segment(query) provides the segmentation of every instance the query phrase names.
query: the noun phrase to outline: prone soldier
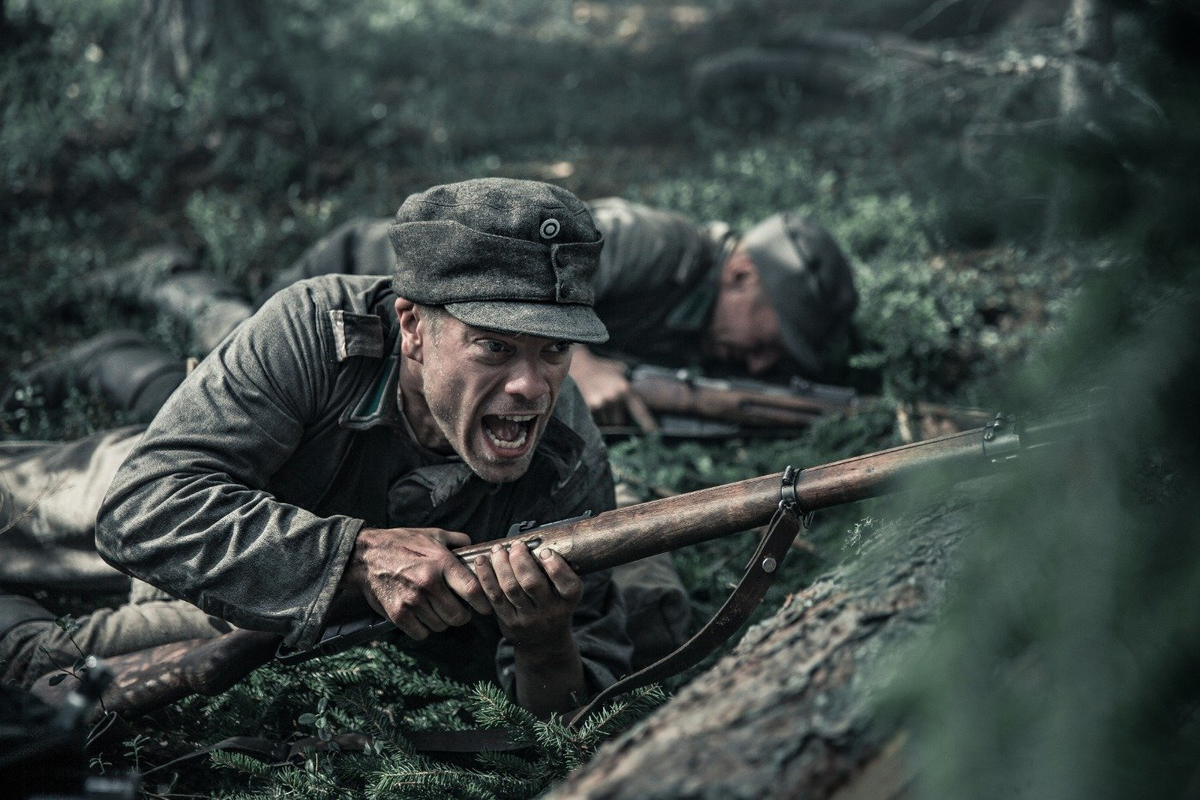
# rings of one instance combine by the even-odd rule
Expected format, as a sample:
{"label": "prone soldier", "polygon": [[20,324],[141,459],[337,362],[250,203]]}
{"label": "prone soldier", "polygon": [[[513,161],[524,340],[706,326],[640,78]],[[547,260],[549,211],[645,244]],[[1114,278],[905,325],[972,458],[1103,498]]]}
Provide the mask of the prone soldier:
{"label": "prone soldier", "polygon": [[[699,361],[735,374],[759,376],[775,371],[825,381],[837,378],[849,352],[856,295],[850,264],[827,230],[794,212],[773,214],[740,237],[720,221],[700,226],[682,215],[617,198],[604,198],[587,204],[606,242],[594,281],[595,311],[611,333],[607,344],[577,346],[570,371],[586,402],[602,423],[618,424],[636,400],[627,375],[632,365],[693,366]],[[183,363],[133,331],[117,331],[84,342],[60,360],[37,367],[11,382],[5,405],[17,406],[22,385],[36,384],[48,406],[63,401],[73,380],[78,388],[101,396],[112,407],[149,418],[183,378]],[[177,247],[152,250],[130,266],[94,276],[90,285],[102,296],[118,295],[180,319],[190,327],[196,351],[207,353],[253,312],[254,306],[220,278],[195,268],[192,256]],[[328,274],[387,275],[395,267],[395,255],[387,236],[391,221],[362,219],[344,224],[310,248],[295,264],[279,273],[260,296],[259,304],[301,279]]]}
{"label": "prone soldier", "polygon": [[[740,236],[722,221],[699,225],[682,215],[617,198],[603,198],[587,204],[606,242],[594,284],[596,312],[609,328],[610,339],[602,345],[577,347],[570,371],[588,405],[602,422],[616,422],[633,399],[627,375],[630,366],[641,362],[674,367],[704,362],[735,373],[761,377],[775,369],[819,381],[837,377],[848,354],[857,299],[850,265],[829,232],[794,211],[774,214]],[[355,220],[335,230],[274,279],[264,297],[298,280],[320,274],[386,272],[393,256],[386,244],[386,220]]]}
{"label": "prone soldier", "polygon": [[[575,343],[570,373],[588,406],[601,421],[616,422],[635,401],[626,373],[631,361],[681,365],[700,356],[748,374],[760,374],[786,361],[791,370],[816,377],[829,375],[844,358],[856,296],[848,262],[827,232],[794,213],[775,214],[739,238],[723,222],[699,226],[681,215],[610,197],[589,204],[605,243],[592,284],[595,312],[608,324],[609,342]],[[0,450],[0,472],[9,483],[8,513],[20,522],[0,546],[5,554],[0,580],[47,585],[111,585],[116,576],[90,549],[92,516],[114,470],[137,441],[138,427],[63,446]],[[112,406],[147,418],[153,416],[184,378],[183,363],[133,331],[116,331],[82,344],[64,358],[24,376],[39,385],[48,405],[65,397],[70,383],[103,397]],[[190,255],[177,248],[161,248],[127,268],[92,277],[90,289],[103,297],[121,293],[142,305],[165,311],[188,323],[200,353],[217,347],[254,312],[253,306],[217,277],[196,269]],[[645,663],[681,642],[687,630],[688,602],[667,556],[617,569],[615,579],[630,606],[631,632],[637,640],[636,662]],[[389,236],[390,221],[360,220],[343,225],[308,251],[295,265],[279,274],[262,296],[264,303],[303,279],[317,276],[386,274],[396,270],[397,256]],[[139,604],[92,616],[75,637],[90,644],[112,625],[105,615],[131,616],[158,607]],[[70,475],[71,491],[60,496],[55,490],[56,475]],[[26,602],[13,599],[16,617],[32,613]],[[138,620],[130,630],[154,630]],[[5,627],[4,605],[0,602],[0,629]],[[144,588],[135,583],[135,595],[144,600]],[[9,403],[20,398],[10,390]]]}
{"label": "prone soldier", "polygon": [[[170,397],[144,433],[135,427],[6,460],[11,533],[41,540],[86,532],[94,516],[96,542],[103,559],[136,578],[131,605],[90,616],[67,643],[46,610],[23,598],[0,596],[0,664],[4,680],[29,685],[78,646],[97,656],[117,655],[171,641],[218,635],[233,626],[282,633],[290,646],[310,646],[341,602],[357,598],[384,614],[452,675],[485,661],[519,703],[539,714],[569,709],[631,668],[624,604],[608,572],[579,578],[557,554],[539,561],[523,548],[499,549],[465,567],[448,548],[489,539],[523,519],[552,520],[613,507],[613,481],[599,433],[568,374],[575,343],[601,344],[608,336],[593,308],[592,282],[604,241],[585,206],[566,190],[534,182],[488,179],[436,187],[406,200],[388,231],[396,256],[392,278],[330,274],[280,290],[211,353]],[[68,483],[51,491],[37,484],[55,458],[69,465]]]}

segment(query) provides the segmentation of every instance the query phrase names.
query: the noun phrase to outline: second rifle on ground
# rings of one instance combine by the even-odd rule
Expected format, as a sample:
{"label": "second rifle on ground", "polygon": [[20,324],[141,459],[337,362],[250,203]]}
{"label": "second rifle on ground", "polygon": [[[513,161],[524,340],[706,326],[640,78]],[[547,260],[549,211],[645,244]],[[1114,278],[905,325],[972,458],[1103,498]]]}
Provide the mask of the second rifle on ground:
{"label": "second rifle on ground", "polygon": [[[630,371],[629,379],[632,392],[651,415],[637,415],[637,429],[601,428],[609,435],[657,430],[666,435],[698,438],[770,434],[805,428],[824,415],[850,416],[871,405],[883,402],[882,398],[859,395],[854,388],[815,383],[795,377],[787,386],[750,379],[726,379],[702,377],[687,369],[672,369],[651,365],[639,365]],[[923,402],[893,403],[902,439],[912,441],[984,425],[992,416],[981,409]]]}

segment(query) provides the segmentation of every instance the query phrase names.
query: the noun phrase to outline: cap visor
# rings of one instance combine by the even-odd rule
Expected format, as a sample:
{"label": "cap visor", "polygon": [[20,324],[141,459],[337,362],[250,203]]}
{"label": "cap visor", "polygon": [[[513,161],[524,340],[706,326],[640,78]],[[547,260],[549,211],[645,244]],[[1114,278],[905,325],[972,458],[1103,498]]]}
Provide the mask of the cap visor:
{"label": "cap visor", "polygon": [[543,338],[593,344],[603,343],[609,339],[607,329],[589,305],[508,301],[479,301],[448,304],[444,308],[460,321],[473,326],[510,334],[535,336]]}

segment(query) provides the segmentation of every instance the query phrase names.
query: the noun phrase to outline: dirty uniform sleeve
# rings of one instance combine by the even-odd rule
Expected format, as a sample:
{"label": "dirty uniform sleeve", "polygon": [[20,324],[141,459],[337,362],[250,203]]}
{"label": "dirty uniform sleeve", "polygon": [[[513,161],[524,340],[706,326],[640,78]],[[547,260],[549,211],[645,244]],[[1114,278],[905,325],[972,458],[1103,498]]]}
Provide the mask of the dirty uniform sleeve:
{"label": "dirty uniform sleeve", "polygon": [[609,342],[592,348],[596,353],[630,362],[647,362],[676,366],[692,361],[715,300],[720,257],[725,243],[707,227],[701,227],[681,215],[614,198],[593,201],[591,207],[597,226],[606,237],[595,282],[595,312],[609,330]]}
{"label": "dirty uniform sleeve", "polygon": [[[590,696],[594,695],[630,671],[633,647],[627,632],[624,603],[608,569],[583,576],[583,593],[574,613],[572,628],[580,654]],[[562,502],[545,520],[549,521],[580,515],[590,510],[593,515],[615,508],[614,482],[602,439],[573,383],[568,383],[560,395],[557,413],[565,416],[575,431],[584,437],[586,445],[577,471],[562,494]],[[497,650],[496,665],[501,685],[510,696],[515,697],[515,658],[512,645],[502,638]]]}
{"label": "dirty uniform sleeve", "polygon": [[619,198],[604,198],[588,203],[597,227],[604,235],[605,243],[601,252],[600,265],[593,283],[597,305],[624,296],[649,296],[692,278],[693,263],[700,254],[701,240],[698,227],[685,217],[677,213],[655,209]]}
{"label": "dirty uniform sleeve", "polygon": [[292,265],[278,273],[258,297],[257,305],[261,306],[273,295],[302,280],[327,274],[391,275],[395,267],[395,256],[387,234],[391,219],[355,219],[340,226],[307,249]]}
{"label": "dirty uniform sleeve", "polygon": [[287,643],[303,647],[315,640],[363,521],[345,516],[322,517],[275,499],[266,489],[269,479],[295,452],[308,424],[317,418],[330,394],[338,365],[327,358],[325,312],[304,285],[282,292],[208,357],[171,397],[115,477],[97,518],[97,545],[103,557],[113,565],[240,627],[285,633]]}

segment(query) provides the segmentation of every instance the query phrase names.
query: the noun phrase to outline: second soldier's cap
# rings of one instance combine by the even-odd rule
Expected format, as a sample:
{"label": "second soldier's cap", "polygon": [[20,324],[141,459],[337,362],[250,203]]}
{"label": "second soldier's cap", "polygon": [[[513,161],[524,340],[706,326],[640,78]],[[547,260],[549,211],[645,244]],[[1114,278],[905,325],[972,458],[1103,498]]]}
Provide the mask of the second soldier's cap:
{"label": "second soldier's cap", "polygon": [[592,285],[603,241],[586,206],[571,192],[547,183],[500,178],[485,178],[434,187],[406,198],[388,232],[398,262],[392,284],[397,294],[420,304],[441,306],[464,323],[490,330],[587,343],[601,343],[608,339],[607,330],[593,310],[594,294]]}
{"label": "second soldier's cap", "polygon": [[831,346],[848,334],[857,297],[850,265],[831,235],[823,228],[793,212],[785,212],[771,216],[748,231],[741,239],[740,246],[755,265],[766,296],[779,317],[781,335],[787,350],[808,375],[819,376],[831,367],[829,352],[843,353],[844,348]]}

